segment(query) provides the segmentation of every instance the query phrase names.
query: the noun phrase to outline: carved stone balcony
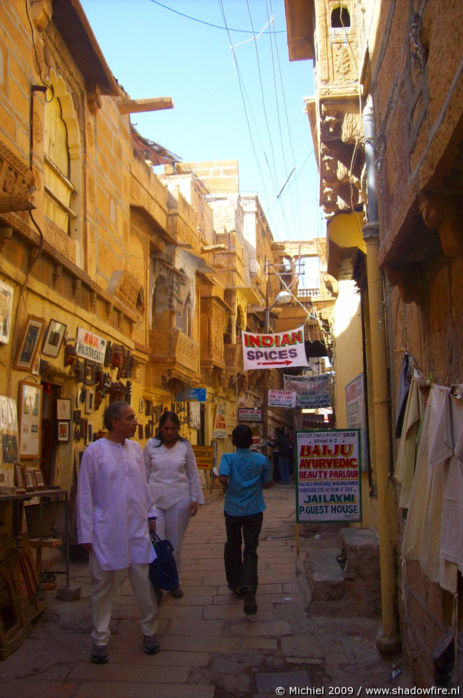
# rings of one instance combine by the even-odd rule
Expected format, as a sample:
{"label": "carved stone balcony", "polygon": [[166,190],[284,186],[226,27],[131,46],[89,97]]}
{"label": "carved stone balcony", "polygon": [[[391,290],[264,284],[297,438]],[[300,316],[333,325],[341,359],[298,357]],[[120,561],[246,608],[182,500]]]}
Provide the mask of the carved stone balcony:
{"label": "carved stone balcony", "polygon": [[195,385],[199,385],[201,381],[200,368],[200,344],[178,329],[173,329],[155,329],[150,331],[150,363],[154,365],[167,380],[176,379]]}
{"label": "carved stone balcony", "polygon": [[225,344],[225,359],[226,371],[229,373],[237,373],[243,371],[242,350],[242,346],[240,342],[240,344]]}

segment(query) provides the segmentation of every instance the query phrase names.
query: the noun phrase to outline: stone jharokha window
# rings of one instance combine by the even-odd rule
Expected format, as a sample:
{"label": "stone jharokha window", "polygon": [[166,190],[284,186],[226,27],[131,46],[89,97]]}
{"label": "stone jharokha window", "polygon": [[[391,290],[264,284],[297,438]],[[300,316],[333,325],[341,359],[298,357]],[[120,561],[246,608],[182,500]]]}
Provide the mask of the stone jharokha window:
{"label": "stone jharokha window", "polygon": [[170,329],[169,296],[167,279],[162,275],[157,277],[154,288],[152,298],[152,329]]}
{"label": "stone jharokha window", "polygon": [[350,14],[346,6],[339,5],[332,10],[331,15],[331,28],[346,28],[351,26]]}
{"label": "stone jharokha window", "polygon": [[44,141],[44,176],[45,198],[45,212],[48,218],[59,228],[69,235],[70,231],[70,218],[76,216],[71,207],[72,199],[75,190],[70,178],[70,161],[68,145],[68,131],[63,116],[61,100],[49,90],[47,94],[47,102],[45,108]]}
{"label": "stone jharokha window", "polygon": [[46,101],[44,109],[44,167],[45,213],[50,225],[60,230],[74,242],[67,248],[67,253],[72,255],[73,260],[79,266],[83,264],[81,238],[82,213],[81,208],[83,183],[81,138],[78,119],[72,96],[72,91],[63,78],[51,69],[48,79],[50,87],[46,94]]}

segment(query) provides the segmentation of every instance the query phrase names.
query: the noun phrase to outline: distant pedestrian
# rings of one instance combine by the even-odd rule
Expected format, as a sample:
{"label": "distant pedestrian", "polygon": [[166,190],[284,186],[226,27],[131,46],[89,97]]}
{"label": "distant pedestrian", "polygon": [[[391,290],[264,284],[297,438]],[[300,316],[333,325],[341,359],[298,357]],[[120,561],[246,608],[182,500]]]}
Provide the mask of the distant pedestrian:
{"label": "distant pedestrian", "polygon": [[282,427],[279,433],[277,440],[278,452],[278,464],[280,480],[281,484],[289,484],[290,480],[290,458],[291,446],[290,441]]}
{"label": "distant pedestrian", "polygon": [[137,420],[133,409],[127,402],[114,402],[107,407],[104,413],[104,425],[108,432],[105,438],[99,439],[88,446],[83,454],[78,481],[77,510],[78,541],[89,553],[89,566],[91,581],[91,605],[93,646],[91,656],[92,662],[102,664],[108,661],[107,647],[109,640],[113,597],[116,586],[116,571],[127,569],[142,615],[143,649],[146,654],[159,653],[160,647],[156,632],[157,607],[153,588],[149,579],[149,565],[155,557],[148,530],[148,517],[156,512],[150,505],[144,474],[143,454],[139,444],[129,439],[135,435]]}
{"label": "distant pedestrian", "polygon": [[[148,441],[144,449],[145,474],[152,498],[157,510],[157,517],[155,525],[157,535],[161,538],[167,538],[172,545],[179,575],[181,570],[181,551],[183,538],[191,516],[195,516],[199,505],[205,502],[194,453],[190,442],[179,435],[180,422],[176,413],[167,411],[160,418],[157,436]],[[170,592],[174,598],[181,598],[184,594],[180,586]],[[158,599],[161,594],[158,589]]]}
{"label": "distant pedestrian", "polygon": [[[234,453],[223,454],[219,466],[219,478],[225,492],[224,512],[227,538],[224,550],[224,558],[226,577],[228,586],[236,598],[243,598],[243,609],[246,614],[253,614],[257,612],[256,593],[258,585],[258,559],[257,550],[265,506],[262,490],[273,485],[270,463],[266,457],[250,450],[252,439],[251,429],[245,425],[238,425],[232,432],[233,445],[237,448]],[[244,549],[241,548],[244,540]]]}

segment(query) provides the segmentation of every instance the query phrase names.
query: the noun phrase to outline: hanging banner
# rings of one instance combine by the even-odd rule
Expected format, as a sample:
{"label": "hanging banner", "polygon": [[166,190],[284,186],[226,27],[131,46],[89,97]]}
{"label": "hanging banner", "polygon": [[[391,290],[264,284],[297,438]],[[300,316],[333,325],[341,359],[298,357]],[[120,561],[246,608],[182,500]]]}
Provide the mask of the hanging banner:
{"label": "hanging banner", "polygon": [[213,433],[211,438],[215,439],[227,438],[226,417],[226,409],[224,403],[219,402],[217,405]]}
{"label": "hanging banner", "polygon": [[283,368],[293,366],[308,366],[305,350],[304,337],[304,325],[296,329],[281,333],[269,334],[258,334],[246,332],[242,332],[243,359],[243,366],[244,370]]}
{"label": "hanging banner", "polygon": [[294,376],[284,375],[284,389],[296,392],[296,407],[319,408],[331,406],[331,394],[330,390],[331,384],[331,374],[328,373],[315,376]]}
{"label": "hanging banner", "polygon": [[285,390],[268,390],[268,406],[275,406],[286,407],[291,408],[296,406],[296,399],[297,395],[295,391]]}
{"label": "hanging banner", "polygon": [[327,430],[322,431],[296,432],[296,443],[297,523],[318,522],[348,522],[361,521],[361,484],[360,475],[361,465],[360,430]]}

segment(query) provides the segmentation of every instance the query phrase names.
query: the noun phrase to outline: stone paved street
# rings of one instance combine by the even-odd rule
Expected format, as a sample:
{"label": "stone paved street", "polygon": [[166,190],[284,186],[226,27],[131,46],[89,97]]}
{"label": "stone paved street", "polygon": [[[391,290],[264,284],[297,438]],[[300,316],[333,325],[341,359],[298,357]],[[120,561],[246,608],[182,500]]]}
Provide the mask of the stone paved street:
{"label": "stone paved street", "polygon": [[123,577],[115,599],[109,664],[96,666],[90,662],[89,584],[85,562],[71,563],[71,587],[81,586],[81,600],[70,602],[57,600],[50,591],[49,606],[20,648],[0,663],[0,695],[4,698],[15,698],[19,695],[29,698],[117,698],[122,696],[168,698],[217,698],[285,695],[306,695],[317,691],[317,695],[361,695],[366,687],[408,686],[405,672],[394,678],[401,657],[382,657],[374,647],[379,620],[331,615],[311,617],[306,610],[310,601],[303,566],[304,555],[309,548],[331,544],[332,528],[305,529],[301,538],[301,551],[298,562],[296,556],[294,487],[278,485],[266,492],[267,507],[259,552],[258,613],[254,616],[244,616],[241,602],[230,595],[225,582],[222,557],[224,539],[223,502],[221,495],[214,495],[191,522],[184,544],[181,582],[186,595],[178,601],[165,594],[159,612],[159,632],[162,650],[157,656],[147,656],[142,651],[137,608],[128,580]]}

